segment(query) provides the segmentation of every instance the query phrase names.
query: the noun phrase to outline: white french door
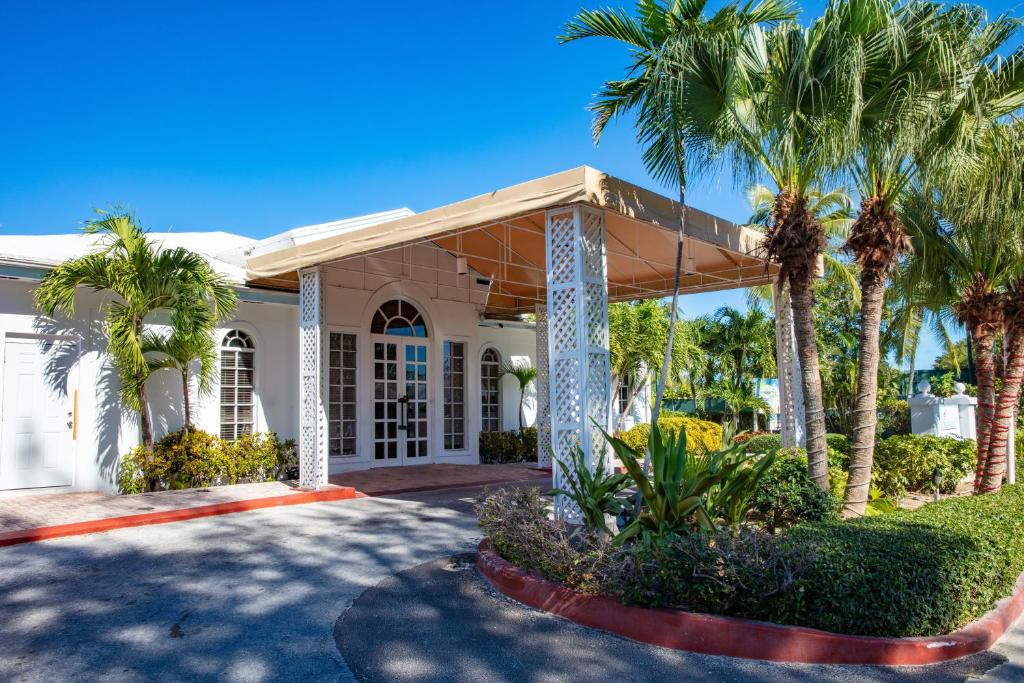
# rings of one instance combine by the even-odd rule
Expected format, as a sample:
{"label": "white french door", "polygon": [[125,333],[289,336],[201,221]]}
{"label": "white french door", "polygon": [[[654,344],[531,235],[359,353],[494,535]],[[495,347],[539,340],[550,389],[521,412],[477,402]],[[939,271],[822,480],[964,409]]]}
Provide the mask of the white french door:
{"label": "white french door", "polygon": [[408,341],[396,339],[382,339],[373,343],[373,388],[374,416],[373,433],[374,439],[373,456],[375,465],[396,465],[430,462],[428,418],[428,347],[425,341]]}
{"label": "white french door", "polygon": [[2,434],[0,438],[0,489],[13,489],[72,485],[75,452],[73,439],[74,409],[69,386],[69,370],[77,361],[78,347],[76,342],[41,338],[7,337],[4,341],[4,360]]}

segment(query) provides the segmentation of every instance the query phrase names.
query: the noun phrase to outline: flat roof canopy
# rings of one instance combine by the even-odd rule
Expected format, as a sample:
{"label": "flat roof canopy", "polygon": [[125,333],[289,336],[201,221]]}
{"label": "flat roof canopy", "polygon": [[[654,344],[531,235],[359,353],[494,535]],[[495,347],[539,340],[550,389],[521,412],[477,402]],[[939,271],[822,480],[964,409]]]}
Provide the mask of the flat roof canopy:
{"label": "flat roof canopy", "polygon": [[[249,258],[246,265],[249,285],[297,291],[299,270],[351,257],[369,255],[412,244],[432,243],[458,257],[464,257],[472,270],[491,280],[486,313],[500,317],[534,311],[534,304],[545,302],[545,210],[581,202],[604,211],[610,302],[660,297],[672,294],[679,211],[676,201],[584,166],[406,217]],[[687,206],[684,274],[682,294],[753,286],[770,282],[778,269],[760,256],[761,233]]]}

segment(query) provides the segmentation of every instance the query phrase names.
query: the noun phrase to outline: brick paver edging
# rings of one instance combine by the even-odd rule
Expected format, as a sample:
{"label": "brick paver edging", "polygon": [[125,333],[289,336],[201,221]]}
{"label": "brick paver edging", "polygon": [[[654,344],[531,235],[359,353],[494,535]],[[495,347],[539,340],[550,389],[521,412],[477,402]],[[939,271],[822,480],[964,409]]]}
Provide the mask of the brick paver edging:
{"label": "brick paver edging", "polygon": [[581,625],[606,631],[638,641],[670,648],[706,654],[795,663],[833,664],[915,665],[938,663],[983,651],[991,647],[1024,611],[1024,574],[1019,577],[1013,594],[997,603],[995,608],[979,619],[950,635],[929,637],[886,638],[837,634],[804,627],[790,626],[730,617],[706,615],[674,610],[645,608],[626,605],[607,597],[585,594],[526,572],[501,558],[487,538],[479,544],[476,566],[491,585],[505,595],[525,604],[562,617]]}
{"label": "brick paver edging", "polygon": [[183,508],[127,515],[0,533],[0,547],[70,536],[102,532],[123,528],[174,522],[274,507],[352,499],[365,496],[351,487],[334,487],[317,491],[306,491],[266,497],[233,501]]}

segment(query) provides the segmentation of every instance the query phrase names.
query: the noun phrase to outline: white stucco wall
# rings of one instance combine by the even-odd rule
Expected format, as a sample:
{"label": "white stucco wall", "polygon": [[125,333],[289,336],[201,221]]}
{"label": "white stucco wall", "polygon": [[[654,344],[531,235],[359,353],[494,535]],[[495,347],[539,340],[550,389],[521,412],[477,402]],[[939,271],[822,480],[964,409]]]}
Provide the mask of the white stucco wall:
{"label": "white stucco wall", "polygon": [[[102,295],[81,291],[76,298],[75,320],[50,320],[37,316],[32,306],[32,293],[36,286],[35,282],[3,279],[0,283],[0,345],[11,335],[56,335],[77,340],[78,358],[46,360],[60,371],[62,388],[65,381],[69,394],[78,391],[77,435],[67,456],[75,461],[72,485],[45,490],[115,491],[118,458],[139,443],[138,416],[122,410],[118,396],[119,383],[105,351],[107,344],[98,315]],[[235,320],[221,326],[219,335],[236,326],[252,334],[256,342],[256,429],[276,431],[283,439],[294,438],[297,431],[297,413],[294,408],[294,398],[297,394],[297,310],[293,305],[240,303]],[[156,439],[181,428],[183,421],[180,380],[172,370],[156,373],[147,385]],[[197,399],[193,386],[194,418],[197,427],[216,434],[219,430],[219,394],[216,390],[208,397]],[[0,423],[12,407],[3,405],[4,397],[0,391]],[[0,378],[7,357],[6,348],[0,348]],[[0,430],[0,458],[5,453],[4,434]]]}

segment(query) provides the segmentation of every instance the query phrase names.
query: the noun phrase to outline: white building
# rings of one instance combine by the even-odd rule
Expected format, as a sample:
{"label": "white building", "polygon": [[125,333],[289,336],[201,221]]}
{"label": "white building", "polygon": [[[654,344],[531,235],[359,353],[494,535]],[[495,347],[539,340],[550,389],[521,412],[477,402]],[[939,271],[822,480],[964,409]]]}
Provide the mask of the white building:
{"label": "white building", "polygon": [[[229,438],[241,432],[270,430],[299,442],[303,485],[322,486],[329,474],[373,467],[437,463],[476,464],[480,431],[518,429],[519,388],[513,377],[498,378],[497,367],[505,361],[529,361],[542,371],[526,402],[526,424],[540,420],[541,439],[563,454],[571,437],[590,443],[590,417],[611,425],[621,401],[609,391],[606,302],[665,295],[670,290],[676,239],[676,206],[668,199],[583,167],[419,214],[404,209],[296,229],[260,241],[223,232],[151,234],[155,242],[196,250],[236,284],[240,302],[234,319],[220,327],[221,385],[213,396],[198,399],[193,418],[198,428]],[[96,238],[78,233],[40,236],[0,236],[0,328],[3,386],[0,402],[0,491],[114,490],[118,458],[138,442],[137,418],[122,411],[98,313],[103,293],[81,293],[74,321],[42,319],[33,310],[32,291],[51,266],[91,250]],[[755,254],[758,234],[691,208],[687,228],[685,293],[764,283],[774,275]],[[157,438],[182,426],[180,386],[171,372],[155,375],[148,386]],[[648,419],[646,393],[628,423]],[[524,314],[537,314],[538,328]]]}

